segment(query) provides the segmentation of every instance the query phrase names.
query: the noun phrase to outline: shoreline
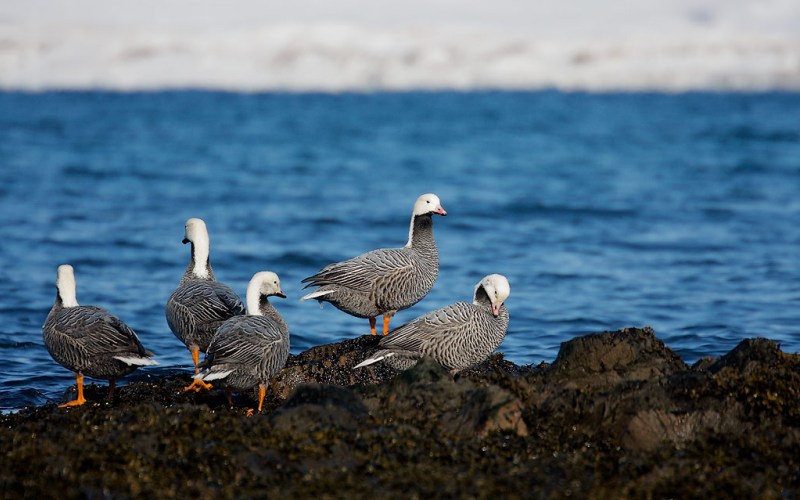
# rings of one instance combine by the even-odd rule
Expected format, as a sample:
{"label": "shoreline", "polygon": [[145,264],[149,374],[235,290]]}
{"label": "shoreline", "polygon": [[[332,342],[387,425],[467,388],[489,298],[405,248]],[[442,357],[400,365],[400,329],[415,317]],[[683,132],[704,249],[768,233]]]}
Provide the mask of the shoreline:
{"label": "shoreline", "polygon": [[365,336],[316,347],[290,357],[286,367],[272,379],[262,414],[243,416],[254,403],[252,394],[235,395],[233,408],[228,408],[222,391],[185,395],[189,372],[121,386],[113,404],[105,400],[107,385],[88,385],[86,406],[61,410],[53,403],[1,415],[0,441],[7,452],[0,462],[2,497],[49,496],[58,489],[66,497],[196,496],[201,498],[282,494],[331,497],[381,495],[494,496],[696,496],[724,491],[736,496],[795,496],[800,487],[800,355],[782,352],[775,341],[749,338],[720,358],[704,358],[689,367],[647,327],[578,336],[564,343],[552,364],[518,366],[497,353],[484,363],[453,378],[430,361],[398,375],[380,363],[357,370],[351,368],[375,347],[379,337]]}

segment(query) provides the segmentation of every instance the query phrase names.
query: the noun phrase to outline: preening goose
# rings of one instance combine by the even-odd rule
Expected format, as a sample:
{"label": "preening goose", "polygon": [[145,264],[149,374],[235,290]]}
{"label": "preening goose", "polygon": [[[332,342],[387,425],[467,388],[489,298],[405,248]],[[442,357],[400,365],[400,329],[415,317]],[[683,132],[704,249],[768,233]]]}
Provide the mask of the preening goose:
{"label": "preening goose", "polygon": [[423,356],[429,356],[453,374],[482,362],[500,345],[507,331],[509,315],[504,303],[510,293],[510,287],[506,278],[498,274],[492,274],[485,277],[476,285],[472,303],[458,302],[430,312],[397,328],[381,339],[378,351],[354,368],[359,368],[382,360],[397,370],[403,370],[412,366]]}

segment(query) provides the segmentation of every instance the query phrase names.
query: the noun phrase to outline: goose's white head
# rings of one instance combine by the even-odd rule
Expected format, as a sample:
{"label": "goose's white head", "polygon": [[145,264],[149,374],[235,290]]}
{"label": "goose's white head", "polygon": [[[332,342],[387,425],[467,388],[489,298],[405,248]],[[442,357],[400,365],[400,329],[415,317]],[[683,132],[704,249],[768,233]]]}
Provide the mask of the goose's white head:
{"label": "goose's white head", "polygon": [[76,297],[76,282],[74,276],[74,271],[71,265],[64,264],[59,266],[57,272],[57,277],[56,286],[63,305],[63,307],[76,307],[79,305]]}
{"label": "goose's white head", "polygon": [[420,196],[415,202],[412,216],[410,224],[409,235],[408,241],[405,247],[411,247],[414,234],[415,217],[423,215],[436,214],[446,216],[447,212],[443,208],[439,199],[435,194],[429,193]]}
{"label": "goose's white head", "polygon": [[191,242],[196,245],[203,242],[208,242],[208,231],[205,222],[199,218],[189,218],[185,224],[185,235],[183,241],[184,244]]}
{"label": "goose's white head", "polygon": [[[474,304],[479,305],[481,298],[488,299],[491,305],[492,314],[496,317],[499,313],[500,308],[503,304],[510,294],[510,286],[506,277],[499,274],[492,274],[483,278],[475,287],[475,295]],[[480,296],[485,293],[485,298]]]}
{"label": "goose's white head", "polygon": [[285,299],[286,297],[281,288],[280,279],[276,273],[268,271],[263,271],[255,274],[251,279],[248,286],[246,298],[247,302],[248,314],[257,314],[260,309],[260,301],[262,296],[268,297],[273,296],[277,296]]}
{"label": "goose's white head", "polygon": [[202,219],[196,218],[189,218],[185,224],[185,235],[182,241],[185,244],[191,242],[193,246],[194,267],[193,272],[197,277],[204,278],[209,278],[208,264],[210,242],[206,224]]}
{"label": "goose's white head", "polygon": [[443,208],[439,199],[438,196],[432,193],[428,193],[420,196],[415,202],[413,210],[413,215],[416,216],[430,214],[436,214],[446,216],[447,212]]}

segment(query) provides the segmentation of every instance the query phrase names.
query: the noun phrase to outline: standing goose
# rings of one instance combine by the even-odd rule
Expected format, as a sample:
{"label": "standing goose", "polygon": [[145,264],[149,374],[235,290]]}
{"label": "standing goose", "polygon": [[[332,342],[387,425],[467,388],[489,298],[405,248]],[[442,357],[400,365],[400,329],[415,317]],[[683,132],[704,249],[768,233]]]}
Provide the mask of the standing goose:
{"label": "standing goose", "polygon": [[419,197],[414,204],[407,244],[402,248],[378,249],[345,261],[328,265],[316,274],[303,280],[308,286],[318,286],[317,290],[304,296],[301,300],[312,299],[329,302],[342,311],[354,316],[369,319],[371,334],[376,335],[376,317],[383,314],[383,334],[387,335],[390,318],[398,311],[412,306],[422,299],[432,287],[438,275],[438,254],[433,233],[432,214],[447,215],[436,195],[428,193]]}
{"label": "standing goose", "polygon": [[[209,238],[205,222],[198,218],[189,218],[185,225],[184,244],[191,242],[191,258],[186,270],[178,286],[171,295],[166,305],[166,318],[171,331],[184,343],[191,353],[196,373],[198,372],[199,352],[206,352],[214,333],[225,321],[234,316],[245,314],[245,308],[237,295],[229,286],[216,281],[209,258]],[[195,379],[185,390],[198,389],[207,385]]]}
{"label": "standing goose", "polygon": [[264,271],[255,274],[248,285],[246,297],[247,305],[247,315],[234,317],[228,320],[219,328],[207,350],[206,358],[201,365],[204,369],[195,375],[195,379],[207,382],[219,379],[227,390],[228,398],[230,403],[230,391],[245,391],[257,386],[259,390],[258,412],[261,411],[269,378],[282,369],[288,358],[290,344],[288,327],[281,316],[268,300],[269,296],[287,297],[281,290],[279,277],[273,272]]}
{"label": "standing goose", "polygon": [[75,373],[77,385],[77,398],[59,406],[63,407],[83,405],[86,401],[83,391],[83,376],[109,380],[109,399],[113,399],[116,378],[126,375],[136,370],[139,366],[156,365],[156,361],[149,358],[154,354],[144,348],[134,331],[113,314],[101,308],[93,306],[79,306],[76,296],[76,283],[72,266],[68,265],[60,265],[57,271],[57,296],[43,326],[43,340],[48,351],[55,361]]}
{"label": "standing goose", "polygon": [[500,345],[507,331],[509,315],[504,303],[510,293],[510,287],[506,278],[498,274],[492,274],[483,278],[475,287],[473,303],[458,302],[425,314],[394,330],[379,342],[380,349],[354,368],[358,368],[383,360],[398,371],[412,367],[423,356],[429,356],[453,374],[482,362]]}

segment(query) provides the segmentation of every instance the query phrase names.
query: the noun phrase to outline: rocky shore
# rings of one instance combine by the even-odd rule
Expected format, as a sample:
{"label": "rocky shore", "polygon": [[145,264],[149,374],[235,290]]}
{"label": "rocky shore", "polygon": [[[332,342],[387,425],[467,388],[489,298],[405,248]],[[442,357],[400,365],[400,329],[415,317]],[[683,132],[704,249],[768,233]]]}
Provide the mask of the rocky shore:
{"label": "rocky shore", "polygon": [[784,353],[774,341],[750,338],[719,359],[704,359],[689,367],[657,338],[650,328],[590,334],[564,343],[554,363],[519,367],[496,354],[479,366],[454,378],[429,361],[398,375],[379,364],[352,370],[376,345],[377,337],[366,336],[315,348],[290,358],[286,368],[274,377],[263,413],[246,417],[253,395],[238,395],[230,409],[221,392],[183,394],[190,377],[185,372],[119,387],[115,401],[106,401],[106,385],[88,385],[86,405],[66,410],[50,405],[1,416],[0,493],[4,497],[146,497],[221,498],[262,496],[303,497],[568,497],[588,498],[714,496],[796,498],[800,493],[800,355]]}

